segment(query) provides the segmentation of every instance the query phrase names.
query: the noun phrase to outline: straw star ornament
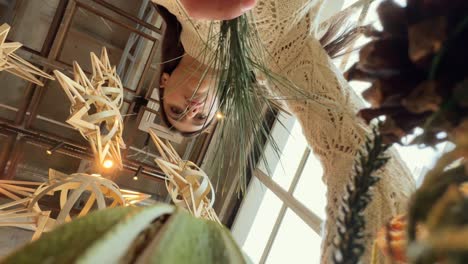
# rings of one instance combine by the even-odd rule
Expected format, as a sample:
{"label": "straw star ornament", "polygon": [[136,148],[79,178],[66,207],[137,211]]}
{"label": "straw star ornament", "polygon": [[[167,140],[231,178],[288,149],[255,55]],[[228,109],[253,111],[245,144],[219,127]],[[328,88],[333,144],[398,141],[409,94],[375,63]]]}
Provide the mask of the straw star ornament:
{"label": "straw star ornament", "polygon": [[[60,224],[71,221],[75,218],[84,216],[92,211],[121,206],[130,206],[150,198],[150,195],[138,192],[128,190],[120,189],[116,183],[99,175],[91,175],[83,173],[76,173],[69,175],[49,168],[49,180],[45,182],[38,182],[11,180],[0,180],[0,193],[7,198],[0,203],[0,227],[10,226],[23,228],[35,231],[32,240],[39,238],[43,232],[50,231]],[[54,196],[57,192],[59,197],[60,207],[57,215],[51,216],[51,211],[43,210],[41,206],[44,197],[49,196]],[[78,203],[83,203],[83,207],[76,207]]]}
{"label": "straw star ornament", "polygon": [[109,60],[106,49],[103,47],[100,59],[93,53],[91,53],[91,59],[93,72],[90,80],[76,61],[73,65],[74,71],[74,81],[59,71],[54,70],[54,73],[71,103],[70,110],[71,114],[67,122],[78,130],[82,135],[89,142],[98,163],[107,168],[112,167],[115,163],[119,168],[123,168],[120,149],[126,147],[122,137],[123,127],[123,121],[120,112],[123,99],[123,86],[115,68],[111,66]]}
{"label": "straw star ornament", "polygon": [[42,71],[14,53],[23,45],[18,42],[6,42],[7,36],[10,30],[10,26],[8,24],[4,24],[0,26],[0,71],[4,71],[4,70],[21,78],[41,86],[45,85],[37,77],[42,77],[47,79],[54,80],[54,78],[48,74]]}
{"label": "straw star ornament", "polygon": [[155,132],[150,129],[149,133],[161,157],[154,160],[166,175],[166,187],[169,194],[175,205],[187,209],[194,217],[206,219],[220,223],[217,215],[212,207],[215,200],[214,189],[207,174],[191,161],[183,160],[168,142],[164,143],[156,134]]}
{"label": "straw star ornament", "polygon": [[55,222],[50,220],[50,211],[41,211],[38,206],[35,206],[28,208],[30,202],[36,190],[42,187],[45,184],[38,182],[22,181],[10,180],[0,180],[0,192],[6,199],[0,203],[0,227],[17,227],[29,229],[35,231],[32,237],[32,241],[38,238],[42,233],[42,232],[51,230]]}

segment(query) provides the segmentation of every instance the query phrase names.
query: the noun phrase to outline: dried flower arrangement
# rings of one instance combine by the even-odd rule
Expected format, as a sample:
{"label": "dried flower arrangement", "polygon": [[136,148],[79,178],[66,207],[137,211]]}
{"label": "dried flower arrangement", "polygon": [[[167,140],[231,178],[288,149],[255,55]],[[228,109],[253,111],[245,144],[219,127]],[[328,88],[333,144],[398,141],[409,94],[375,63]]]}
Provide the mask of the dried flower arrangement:
{"label": "dried flower arrangement", "polygon": [[[380,3],[378,14],[383,27],[382,31],[370,30],[366,33],[373,39],[360,52],[359,61],[344,75],[350,80],[372,81],[372,86],[363,93],[364,98],[371,103],[372,107],[360,111],[359,115],[368,122],[378,117],[384,117],[385,121],[379,128],[379,132],[385,143],[401,142],[402,137],[413,133],[415,128],[423,128],[423,133],[415,138],[412,143],[433,146],[438,143],[448,141],[455,144],[455,149],[443,155],[437,162],[433,169],[427,173],[421,187],[412,195],[407,216],[397,216],[380,233],[378,243],[394,261],[408,261],[412,263],[466,263],[468,256],[468,245],[466,241],[468,234],[468,198],[464,192],[468,178],[466,159],[468,155],[468,48],[468,2],[460,0],[451,1],[433,0],[429,1],[417,0],[408,0],[407,5],[403,7],[390,0]],[[345,232],[354,232],[345,226]],[[406,232],[402,231],[405,226]]]}

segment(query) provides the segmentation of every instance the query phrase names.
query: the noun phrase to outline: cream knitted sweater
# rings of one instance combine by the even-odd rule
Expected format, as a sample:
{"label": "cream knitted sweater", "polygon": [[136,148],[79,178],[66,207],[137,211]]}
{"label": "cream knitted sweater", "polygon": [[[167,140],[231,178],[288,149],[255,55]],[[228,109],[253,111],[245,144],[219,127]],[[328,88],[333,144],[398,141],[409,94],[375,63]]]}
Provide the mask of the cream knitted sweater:
{"label": "cream knitted sweater", "polygon": [[[322,263],[330,263],[336,229],[336,220],[345,186],[349,181],[357,150],[361,147],[368,129],[356,116],[356,112],[362,103],[349,86],[314,36],[324,0],[260,0],[252,12],[260,37],[268,52],[273,55],[269,65],[278,73],[287,77],[299,87],[309,94],[312,99],[304,100],[288,100],[287,105],[301,123],[303,132],[315,154],[320,158],[324,169],[323,180],[327,186],[327,215],[322,246]],[[374,191],[373,200],[366,212],[368,233],[371,237],[393,215],[402,212],[405,208],[407,200],[415,185],[412,177],[396,153],[392,150],[392,158],[380,174],[381,179]],[[201,38],[208,37],[210,22],[189,20],[180,4],[175,0],[152,0],[158,4],[165,6],[172,14],[176,15],[183,28],[181,35],[181,41],[186,52],[193,57],[198,57],[201,49],[206,46]],[[369,263],[369,255],[372,242],[370,238],[364,263]],[[278,89],[275,92],[282,96],[289,96]]]}

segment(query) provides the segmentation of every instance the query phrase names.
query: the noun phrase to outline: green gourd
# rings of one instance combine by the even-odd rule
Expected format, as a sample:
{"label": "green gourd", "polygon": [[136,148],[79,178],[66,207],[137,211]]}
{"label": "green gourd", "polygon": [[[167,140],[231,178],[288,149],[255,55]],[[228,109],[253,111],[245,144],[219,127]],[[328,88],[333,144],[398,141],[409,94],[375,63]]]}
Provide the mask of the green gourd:
{"label": "green gourd", "polygon": [[241,251],[226,228],[214,222],[195,218],[183,209],[162,204],[149,207],[124,207],[112,208],[94,212],[88,215],[58,227],[50,233],[46,233],[39,239],[23,247],[5,258],[1,263],[61,263],[158,263],[163,264],[192,263],[246,263],[250,262]]}

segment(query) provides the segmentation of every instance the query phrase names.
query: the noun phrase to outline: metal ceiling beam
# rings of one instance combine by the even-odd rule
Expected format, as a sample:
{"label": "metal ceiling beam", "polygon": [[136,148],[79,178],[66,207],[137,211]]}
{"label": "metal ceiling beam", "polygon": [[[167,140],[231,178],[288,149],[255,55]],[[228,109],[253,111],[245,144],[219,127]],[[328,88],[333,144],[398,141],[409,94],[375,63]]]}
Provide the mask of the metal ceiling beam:
{"label": "metal ceiling beam", "polygon": [[[22,139],[35,143],[45,148],[49,148],[54,146],[61,141],[66,142],[58,152],[62,153],[69,156],[81,159],[90,160],[94,161],[94,157],[91,152],[89,152],[87,148],[83,148],[65,140],[60,139],[54,136],[34,132],[6,123],[0,123],[0,133],[7,135],[21,135]],[[160,181],[164,181],[164,177],[162,172],[159,168],[150,166],[146,164],[136,161],[124,159],[123,166],[126,171],[137,172],[139,167],[142,166],[143,170],[140,175],[145,176],[152,180]]]}

